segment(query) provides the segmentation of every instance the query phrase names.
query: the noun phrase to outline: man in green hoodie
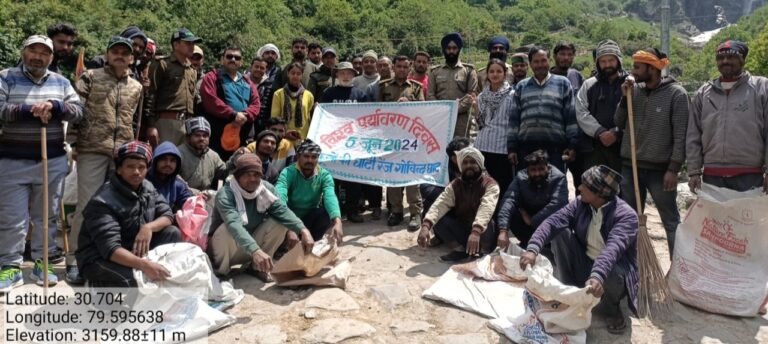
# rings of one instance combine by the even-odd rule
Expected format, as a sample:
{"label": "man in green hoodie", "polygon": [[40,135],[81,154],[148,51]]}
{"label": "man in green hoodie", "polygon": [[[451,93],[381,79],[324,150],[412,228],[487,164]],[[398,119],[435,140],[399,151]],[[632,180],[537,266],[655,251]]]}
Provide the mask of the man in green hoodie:
{"label": "man in green hoodie", "polygon": [[209,253],[214,271],[220,275],[228,275],[233,265],[242,264],[251,265],[245,271],[266,283],[273,281],[270,272],[273,267],[272,257],[285,239],[290,249],[300,241],[306,252],[311,251],[314,241],[310,232],[301,221],[280,199],[272,185],[262,179],[263,174],[262,163],[258,156],[247,152],[235,160],[234,176],[218,191],[210,229],[214,229],[209,235]]}
{"label": "man in green hoodie", "polygon": [[276,185],[277,191],[281,199],[303,222],[309,229],[314,240],[318,240],[328,233],[332,242],[341,243],[343,235],[341,216],[338,200],[334,190],[333,178],[329,172],[318,165],[319,156],[321,152],[320,146],[308,139],[303,142],[297,149],[298,160],[295,165],[287,167],[281,172]]}

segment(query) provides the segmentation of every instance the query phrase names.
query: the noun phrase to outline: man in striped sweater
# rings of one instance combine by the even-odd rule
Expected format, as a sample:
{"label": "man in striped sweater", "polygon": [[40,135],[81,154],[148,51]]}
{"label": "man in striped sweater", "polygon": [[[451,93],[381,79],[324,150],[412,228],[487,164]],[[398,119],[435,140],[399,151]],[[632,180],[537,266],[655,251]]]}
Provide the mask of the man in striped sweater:
{"label": "man in striped sweater", "polygon": [[578,137],[578,127],[575,115],[575,108],[572,89],[570,81],[562,76],[551,74],[549,67],[549,51],[540,47],[533,47],[529,53],[529,59],[534,76],[523,80],[516,85],[514,96],[514,105],[511,110],[507,141],[508,153],[510,161],[518,170],[526,168],[525,162],[517,157],[524,157],[537,150],[542,149],[548,153],[550,163],[561,171],[565,172],[565,162],[573,161],[575,157],[575,149]]}
{"label": "man in striped sweater", "polygon": [[[650,193],[657,207],[667,235],[669,252],[673,252],[675,232],[681,218],[676,204],[677,176],[685,160],[685,143],[688,120],[689,99],[686,91],[673,77],[661,77],[661,71],[669,65],[667,55],[655,49],[640,50],[633,55],[634,66],[632,73],[637,82],[644,84],[636,85],[630,77],[622,86],[623,97],[616,111],[614,122],[618,128],[629,134],[627,92],[632,91],[638,175],[641,202],[645,204],[646,192]],[[630,140],[625,138],[622,142],[621,151],[623,180],[622,185],[623,198],[637,211],[638,207],[635,200],[631,161],[631,153]],[[638,212],[642,213],[642,206]]]}
{"label": "man in striped sweater", "polygon": [[[31,277],[41,286],[47,272],[49,285],[56,284],[57,278],[51,267],[44,273],[42,261],[43,249],[55,250],[56,222],[62,190],[60,186],[67,171],[67,159],[65,155],[63,121],[74,123],[81,119],[83,111],[78,95],[65,77],[47,70],[53,59],[53,43],[47,36],[34,35],[25,40],[21,53],[22,61],[20,66],[0,71],[0,119],[3,123],[3,131],[0,137],[0,191],[0,235],[3,239],[0,243],[0,292],[6,292],[23,283],[20,267],[30,219],[35,229],[32,240],[32,257],[36,260]],[[47,126],[48,190],[49,233],[42,233],[43,219],[42,213],[43,187],[41,143],[40,126]],[[42,248],[43,235],[49,235],[49,248]]]}

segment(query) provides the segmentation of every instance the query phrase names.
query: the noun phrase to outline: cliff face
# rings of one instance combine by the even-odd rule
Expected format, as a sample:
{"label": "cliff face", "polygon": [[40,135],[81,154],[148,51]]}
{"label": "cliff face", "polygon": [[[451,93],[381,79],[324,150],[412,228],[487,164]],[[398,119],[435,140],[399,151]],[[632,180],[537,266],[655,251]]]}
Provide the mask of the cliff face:
{"label": "cliff face", "polygon": [[[682,24],[687,21],[700,31],[704,31],[713,30],[725,26],[730,23],[735,23],[743,16],[751,13],[758,8],[768,3],[768,0],[671,0],[671,12],[673,20],[671,24],[676,25]],[[638,16],[647,21],[659,21],[662,0],[632,0],[626,5],[625,10]]]}
{"label": "cliff face", "polygon": [[700,30],[704,31],[711,30],[727,25],[727,23],[734,23],[743,16],[751,13],[756,9],[766,4],[767,0],[682,0],[682,7],[686,15],[693,24]]}

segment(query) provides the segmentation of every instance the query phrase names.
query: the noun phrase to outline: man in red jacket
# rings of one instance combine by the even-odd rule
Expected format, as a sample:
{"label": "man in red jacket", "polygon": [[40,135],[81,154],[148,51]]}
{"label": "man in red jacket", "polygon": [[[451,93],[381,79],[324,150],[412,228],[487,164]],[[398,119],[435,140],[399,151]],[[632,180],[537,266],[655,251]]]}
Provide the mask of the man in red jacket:
{"label": "man in red jacket", "polygon": [[228,160],[234,151],[225,151],[221,146],[221,137],[225,126],[230,123],[240,128],[240,137],[241,145],[244,145],[250,128],[260,112],[260,99],[257,87],[238,71],[242,68],[243,60],[242,50],[237,47],[227,47],[222,55],[221,60],[222,68],[208,72],[203,78],[200,90],[204,115],[211,125],[210,148],[217,152],[224,161]]}

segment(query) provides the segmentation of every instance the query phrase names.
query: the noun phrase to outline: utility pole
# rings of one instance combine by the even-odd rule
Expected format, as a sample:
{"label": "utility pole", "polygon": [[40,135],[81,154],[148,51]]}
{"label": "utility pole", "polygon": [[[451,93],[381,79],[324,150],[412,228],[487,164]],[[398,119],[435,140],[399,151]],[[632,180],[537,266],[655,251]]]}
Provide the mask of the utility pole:
{"label": "utility pole", "polygon": [[[670,56],[670,0],[662,0],[661,15],[661,51]],[[668,68],[665,68],[662,72],[662,76],[668,75]]]}

